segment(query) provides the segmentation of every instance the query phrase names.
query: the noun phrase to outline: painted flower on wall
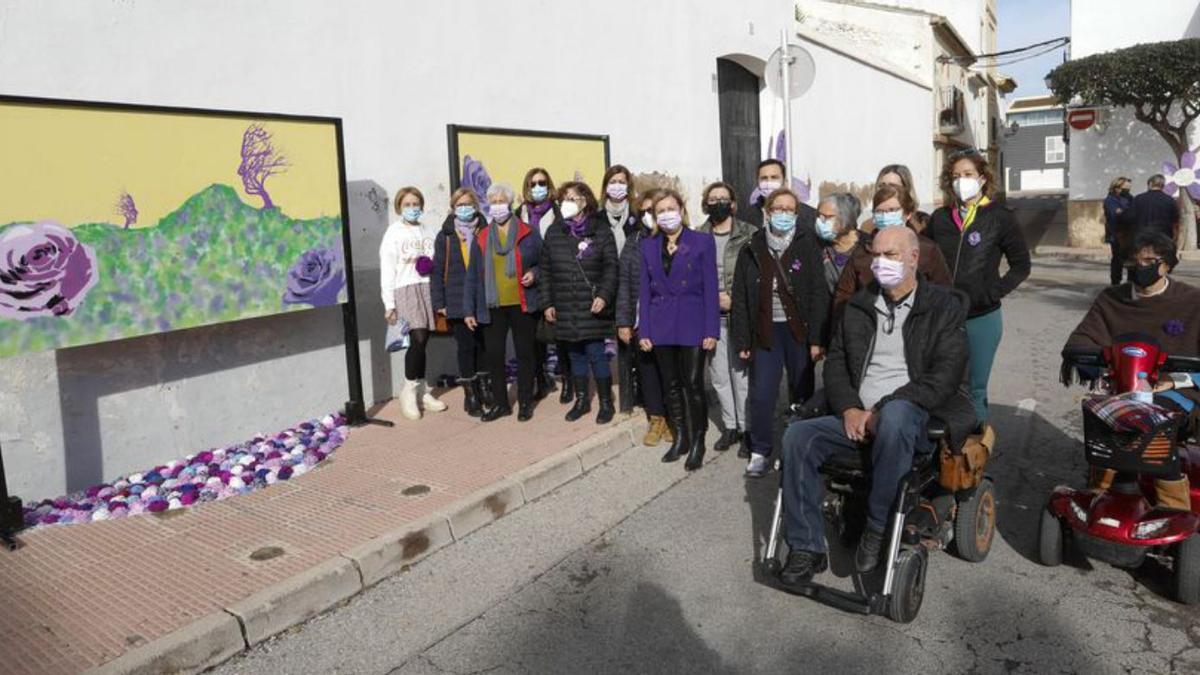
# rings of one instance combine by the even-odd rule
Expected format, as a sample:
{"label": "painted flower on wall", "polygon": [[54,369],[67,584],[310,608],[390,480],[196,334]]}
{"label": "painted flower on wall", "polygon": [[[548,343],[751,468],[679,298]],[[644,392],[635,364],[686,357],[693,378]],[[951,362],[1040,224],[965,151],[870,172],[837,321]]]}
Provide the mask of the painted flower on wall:
{"label": "painted flower on wall", "polygon": [[486,194],[492,183],[492,179],[483,164],[469,155],[465,155],[463,165],[463,173],[461,185],[470,188],[476,195],[481,205],[488,205]]}
{"label": "painted flower on wall", "polygon": [[303,253],[287,274],[287,286],[283,295],[283,304],[308,304],[314,306],[324,306],[337,304],[339,295],[345,284],[345,277],[341,257],[336,251],[325,248],[315,248]]}
{"label": "painted flower on wall", "polygon": [[1166,179],[1164,192],[1175,198],[1181,189],[1186,189],[1192,198],[1200,200],[1200,177],[1198,173],[1200,166],[1197,162],[1197,157],[1195,151],[1187,151],[1182,156],[1179,167],[1170,162],[1164,162],[1163,169]]}
{"label": "painted flower on wall", "polygon": [[12,226],[0,238],[0,317],[21,320],[45,316],[65,316],[71,314],[82,302],[97,280],[96,256],[91,248],[81,243],[70,230],[50,221],[44,221],[31,225]]}

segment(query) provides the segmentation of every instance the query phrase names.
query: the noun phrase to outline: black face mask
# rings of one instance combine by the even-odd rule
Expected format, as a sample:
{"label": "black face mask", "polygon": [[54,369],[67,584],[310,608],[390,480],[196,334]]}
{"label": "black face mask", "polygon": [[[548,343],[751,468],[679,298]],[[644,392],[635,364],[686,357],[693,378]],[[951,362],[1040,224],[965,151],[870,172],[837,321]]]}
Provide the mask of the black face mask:
{"label": "black face mask", "polygon": [[1131,280],[1138,288],[1148,288],[1158,282],[1162,277],[1159,271],[1160,264],[1155,264],[1151,265],[1138,265],[1131,268]]}
{"label": "black face mask", "polygon": [[719,201],[706,206],[711,220],[715,223],[722,222],[732,215],[732,202]]}
{"label": "black face mask", "polygon": [[1125,190],[1121,190],[1120,194],[1125,197],[1130,197],[1132,192],[1128,189],[1123,189]]}

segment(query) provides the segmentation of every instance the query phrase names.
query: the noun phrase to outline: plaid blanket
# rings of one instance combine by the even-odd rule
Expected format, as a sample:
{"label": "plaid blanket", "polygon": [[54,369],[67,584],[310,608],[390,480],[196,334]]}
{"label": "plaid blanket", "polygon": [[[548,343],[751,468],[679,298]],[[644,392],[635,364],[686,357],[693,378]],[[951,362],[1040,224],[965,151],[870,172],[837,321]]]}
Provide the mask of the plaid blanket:
{"label": "plaid blanket", "polygon": [[1116,432],[1125,432],[1145,433],[1170,420],[1171,412],[1161,406],[1139,402],[1126,395],[1106,397],[1094,397],[1085,399],[1082,404],[1085,410],[1092,413]]}

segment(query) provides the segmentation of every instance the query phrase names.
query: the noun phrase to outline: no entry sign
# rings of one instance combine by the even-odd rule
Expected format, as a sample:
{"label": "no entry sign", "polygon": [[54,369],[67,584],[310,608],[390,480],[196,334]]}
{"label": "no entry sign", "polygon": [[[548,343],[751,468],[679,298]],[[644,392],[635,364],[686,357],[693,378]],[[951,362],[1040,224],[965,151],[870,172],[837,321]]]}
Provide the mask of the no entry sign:
{"label": "no entry sign", "polygon": [[1091,127],[1097,121],[1098,115],[1098,110],[1094,109],[1079,109],[1069,111],[1067,115],[1067,122],[1073,129],[1080,130],[1085,130]]}

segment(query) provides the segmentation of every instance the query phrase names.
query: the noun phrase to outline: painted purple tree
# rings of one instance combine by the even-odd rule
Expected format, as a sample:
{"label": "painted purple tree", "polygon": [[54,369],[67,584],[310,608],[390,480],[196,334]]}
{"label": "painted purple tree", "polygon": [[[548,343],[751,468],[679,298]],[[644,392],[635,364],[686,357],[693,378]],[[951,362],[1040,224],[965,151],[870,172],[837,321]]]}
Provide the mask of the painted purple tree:
{"label": "painted purple tree", "polygon": [[288,164],[285,156],[274,148],[272,134],[256,123],[250,125],[243,134],[241,150],[241,162],[238,169],[238,174],[242,180],[246,194],[258,196],[263,200],[263,209],[271,209],[275,207],[265,186],[266,180],[271,176],[284,172]]}
{"label": "painted purple tree", "polygon": [[127,191],[122,191],[116,206],[116,213],[124,218],[124,228],[128,229],[131,225],[136,224],[138,216],[138,211],[133,197]]}

